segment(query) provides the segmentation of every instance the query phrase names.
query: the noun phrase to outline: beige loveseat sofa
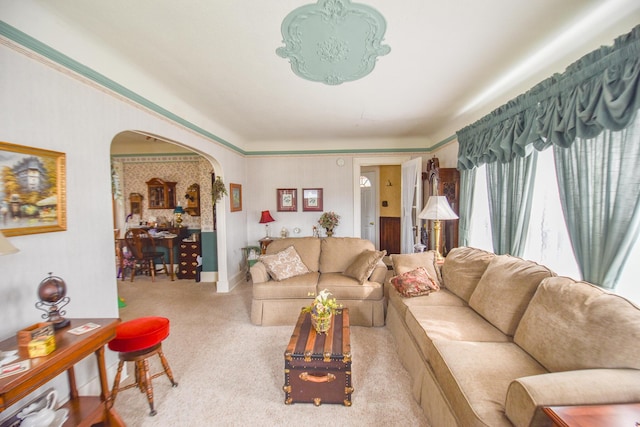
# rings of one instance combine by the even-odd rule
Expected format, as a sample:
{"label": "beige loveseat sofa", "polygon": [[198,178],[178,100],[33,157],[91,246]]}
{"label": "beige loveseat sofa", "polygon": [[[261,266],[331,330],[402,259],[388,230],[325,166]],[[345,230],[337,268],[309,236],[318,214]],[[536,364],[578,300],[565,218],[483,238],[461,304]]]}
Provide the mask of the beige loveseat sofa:
{"label": "beige loveseat sofa", "polygon": [[391,283],[385,284],[389,302],[386,322],[396,341],[399,356],[412,378],[412,394],[421,406],[432,426],[544,426],[552,424],[541,410],[543,406],[640,402],[640,309],[625,299],[589,284],[557,276],[543,265],[509,256],[499,256],[474,248],[457,248],[450,252],[439,272],[432,253],[390,256],[397,274],[422,266],[438,281],[441,289],[428,295],[410,298],[402,297]]}
{"label": "beige loveseat sofa", "polygon": [[272,280],[263,261],[255,263],[250,270],[253,283],[253,294],[251,312],[251,322],[256,325],[294,325],[302,308],[311,304],[314,295],[325,289],[329,290],[338,303],[349,309],[351,324],[359,326],[383,326],[385,305],[384,294],[384,285],[387,269],[383,261],[376,261],[370,275],[363,280],[362,284],[357,280],[344,274],[361,256],[375,252],[375,248],[370,241],[357,238],[321,238],[305,237],[297,238],[276,239],[267,247],[266,255],[273,255],[293,246],[309,272],[280,281]]}

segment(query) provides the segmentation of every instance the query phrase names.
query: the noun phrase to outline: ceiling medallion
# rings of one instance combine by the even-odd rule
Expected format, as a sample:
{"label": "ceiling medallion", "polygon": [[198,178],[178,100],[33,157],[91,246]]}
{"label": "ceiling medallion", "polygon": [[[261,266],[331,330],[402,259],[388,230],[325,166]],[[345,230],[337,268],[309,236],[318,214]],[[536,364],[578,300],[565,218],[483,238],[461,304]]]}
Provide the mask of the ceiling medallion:
{"label": "ceiling medallion", "polygon": [[308,80],[320,82],[331,85],[338,85],[344,82],[356,80],[368,75],[373,69],[378,57],[388,54],[391,50],[388,45],[381,45],[386,29],[386,22],[383,16],[372,7],[361,4],[352,4],[350,0],[318,0],[317,4],[310,4],[297,8],[286,16],[281,27],[284,46],[276,49],[276,53],[283,58],[289,58],[292,70],[299,76]]}

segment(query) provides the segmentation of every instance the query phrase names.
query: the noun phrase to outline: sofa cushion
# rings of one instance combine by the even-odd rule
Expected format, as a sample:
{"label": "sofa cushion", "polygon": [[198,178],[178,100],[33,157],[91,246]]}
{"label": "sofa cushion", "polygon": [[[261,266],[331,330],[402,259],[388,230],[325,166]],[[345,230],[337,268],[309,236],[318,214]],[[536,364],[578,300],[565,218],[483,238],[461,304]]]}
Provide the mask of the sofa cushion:
{"label": "sofa cushion", "polygon": [[366,250],[374,251],[375,247],[371,241],[365,239],[355,238],[340,238],[331,237],[322,239],[319,266],[320,273],[342,273],[353,263],[358,255]]}
{"label": "sofa cushion", "polygon": [[319,276],[317,290],[327,289],[336,299],[339,304],[347,300],[381,300],[383,297],[383,284],[377,282],[365,281],[362,285],[356,280],[339,273],[324,273]]}
{"label": "sofa cushion", "polygon": [[433,291],[438,291],[440,288],[433,278],[429,275],[424,267],[419,267],[414,270],[410,271],[398,276],[391,278],[391,282],[398,292],[404,297],[415,297],[429,294]]}
{"label": "sofa cushion", "polygon": [[434,279],[439,286],[441,286],[440,275],[439,269],[436,265],[436,251],[427,251],[427,252],[404,254],[394,254],[390,256],[392,263],[393,271],[394,269],[396,275],[401,275],[409,271],[414,270],[419,267],[424,267],[429,275]]}
{"label": "sofa cushion", "polygon": [[484,273],[489,263],[496,255],[479,249],[468,247],[461,247],[459,248],[453,248],[448,254],[442,267],[442,285],[467,302],[468,302],[483,273]]}
{"label": "sofa cushion", "polygon": [[482,276],[469,300],[469,305],[504,333],[510,336],[514,334],[521,318],[538,285],[544,279],[555,275],[551,270],[532,261],[528,261],[507,255],[501,255],[493,258]]}
{"label": "sofa cushion", "polygon": [[530,303],[521,321],[513,340],[552,372],[596,368],[625,368],[640,369],[640,309],[626,299],[585,282],[577,282],[567,277],[553,277],[543,281]]}
{"label": "sofa cushion", "polygon": [[423,296],[410,298],[403,298],[392,285],[388,284],[388,288],[387,292],[389,304],[394,305],[397,311],[404,317],[408,307],[419,307],[424,306],[428,307],[435,306],[455,306],[462,307],[467,305],[464,301],[446,289],[441,289],[440,291]]}
{"label": "sofa cushion", "polygon": [[485,320],[469,307],[449,306],[413,306],[406,309],[405,322],[410,333],[413,337],[421,351],[425,360],[429,361],[433,356],[433,350],[432,341],[437,340],[481,341],[496,342],[507,342],[509,338]]}
{"label": "sofa cushion", "polygon": [[267,247],[266,254],[274,254],[283,250],[290,246],[294,246],[302,261],[310,271],[319,271],[320,245],[320,239],[312,237],[303,237],[301,238],[295,238],[275,239]]}
{"label": "sofa cushion", "polygon": [[343,274],[349,277],[356,279],[361,284],[371,276],[371,274],[378,264],[386,254],[386,250],[380,251],[365,250],[357,256],[355,260],[346,269]]}
{"label": "sofa cushion", "polygon": [[254,284],[252,289],[253,293],[253,298],[261,300],[270,299],[309,299],[310,302],[313,298],[310,296],[316,292],[319,272],[311,272],[306,274],[294,277],[278,282],[269,281],[262,283]]}
{"label": "sofa cushion", "polygon": [[309,273],[309,270],[303,262],[293,246],[290,246],[285,249],[272,255],[261,255],[258,260],[264,264],[270,276],[277,281],[281,281],[293,277]]}
{"label": "sofa cushion", "polygon": [[435,354],[431,362],[434,374],[444,395],[455,410],[460,426],[512,426],[505,414],[505,402],[509,385],[515,379],[526,376],[543,374],[548,372],[529,355],[512,342],[478,342],[434,340]]}

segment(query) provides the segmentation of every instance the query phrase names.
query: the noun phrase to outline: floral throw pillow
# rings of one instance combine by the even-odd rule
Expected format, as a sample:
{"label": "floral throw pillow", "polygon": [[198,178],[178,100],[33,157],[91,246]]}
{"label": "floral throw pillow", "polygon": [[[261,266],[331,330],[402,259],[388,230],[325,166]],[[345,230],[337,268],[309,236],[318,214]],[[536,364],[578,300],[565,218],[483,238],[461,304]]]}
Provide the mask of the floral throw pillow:
{"label": "floral throw pillow", "polygon": [[277,281],[281,281],[293,277],[304,274],[309,273],[309,269],[307,267],[302,261],[299,255],[293,246],[289,246],[289,247],[275,254],[267,255],[262,255],[258,258],[265,266],[267,271],[272,278]]}
{"label": "floral throw pillow", "polygon": [[433,291],[438,291],[440,288],[433,278],[429,275],[424,267],[419,267],[401,275],[391,278],[391,283],[403,297],[412,297],[426,295]]}

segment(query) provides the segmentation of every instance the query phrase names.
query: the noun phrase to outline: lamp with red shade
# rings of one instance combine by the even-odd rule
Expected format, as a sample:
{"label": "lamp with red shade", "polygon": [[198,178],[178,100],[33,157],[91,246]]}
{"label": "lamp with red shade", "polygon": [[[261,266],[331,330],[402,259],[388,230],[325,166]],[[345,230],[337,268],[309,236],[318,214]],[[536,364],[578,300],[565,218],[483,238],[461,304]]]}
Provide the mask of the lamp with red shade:
{"label": "lamp with red shade", "polygon": [[270,237],[269,223],[275,221],[268,210],[266,210],[261,212],[261,217],[259,223],[261,224],[265,224],[266,232],[266,239],[270,238]]}

